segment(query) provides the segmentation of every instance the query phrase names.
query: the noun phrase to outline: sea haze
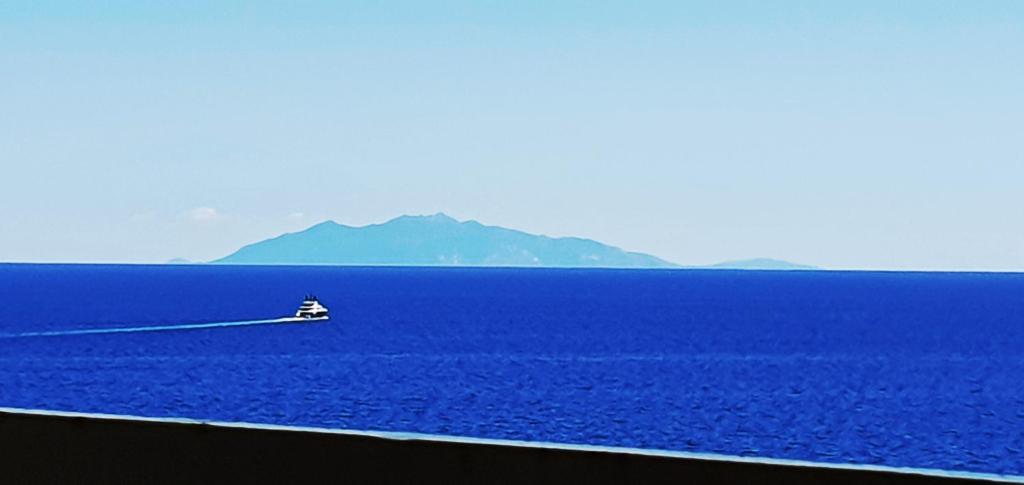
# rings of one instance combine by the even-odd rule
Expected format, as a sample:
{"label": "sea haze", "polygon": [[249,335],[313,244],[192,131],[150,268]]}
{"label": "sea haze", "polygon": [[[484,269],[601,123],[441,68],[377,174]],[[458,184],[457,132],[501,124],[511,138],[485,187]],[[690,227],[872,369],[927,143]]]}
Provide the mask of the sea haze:
{"label": "sea haze", "polygon": [[[425,433],[650,448],[823,461],[922,467],[1024,475],[1024,274],[727,271],[723,270],[603,270],[212,266],[0,265],[0,406]],[[24,337],[18,334],[265,319],[290,315],[306,293],[317,293],[333,313],[330,323],[257,325],[176,331]]]}

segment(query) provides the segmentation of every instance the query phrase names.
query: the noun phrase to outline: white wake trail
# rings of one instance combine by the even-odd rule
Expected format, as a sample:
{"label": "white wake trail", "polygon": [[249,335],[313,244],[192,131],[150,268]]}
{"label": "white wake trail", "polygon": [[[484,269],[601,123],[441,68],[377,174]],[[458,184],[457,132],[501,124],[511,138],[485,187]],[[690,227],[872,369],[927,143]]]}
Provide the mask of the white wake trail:
{"label": "white wake trail", "polygon": [[284,318],[238,321],[175,325],[167,325],[136,327],[125,327],[67,330],[59,331],[35,332],[1,335],[0,338],[14,338],[83,335],[96,334],[130,333],[164,331],[187,330],[232,327],[287,323],[312,322],[326,320],[326,318],[318,318],[282,317]]}

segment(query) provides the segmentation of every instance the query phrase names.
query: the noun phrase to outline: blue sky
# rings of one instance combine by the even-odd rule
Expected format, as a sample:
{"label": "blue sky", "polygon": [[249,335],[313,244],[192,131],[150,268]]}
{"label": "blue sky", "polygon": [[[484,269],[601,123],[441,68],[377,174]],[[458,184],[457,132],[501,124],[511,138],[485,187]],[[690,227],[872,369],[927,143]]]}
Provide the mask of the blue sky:
{"label": "blue sky", "polygon": [[764,255],[835,268],[1024,270],[1024,1],[696,2],[221,2],[0,2],[0,261],[159,262],[176,256],[206,261],[250,242],[328,219],[350,224],[375,223],[397,215],[439,212],[538,233],[587,237],[688,265]]}

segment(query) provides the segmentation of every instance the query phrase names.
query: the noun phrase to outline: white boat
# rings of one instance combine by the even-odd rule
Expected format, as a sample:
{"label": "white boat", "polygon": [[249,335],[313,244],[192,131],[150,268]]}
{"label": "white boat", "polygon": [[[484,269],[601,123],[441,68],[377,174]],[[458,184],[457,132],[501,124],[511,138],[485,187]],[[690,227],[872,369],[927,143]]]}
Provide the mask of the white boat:
{"label": "white boat", "polygon": [[314,295],[307,295],[295,315],[296,318],[299,318],[313,320],[325,320],[329,318],[328,313],[328,309],[319,302],[318,298]]}

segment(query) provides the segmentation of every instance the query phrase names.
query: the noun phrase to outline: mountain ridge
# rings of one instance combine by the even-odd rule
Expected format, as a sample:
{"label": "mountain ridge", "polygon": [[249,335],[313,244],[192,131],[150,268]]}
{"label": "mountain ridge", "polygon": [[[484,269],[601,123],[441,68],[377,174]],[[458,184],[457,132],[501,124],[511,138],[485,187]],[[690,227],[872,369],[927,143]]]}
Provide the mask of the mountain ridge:
{"label": "mountain ridge", "polygon": [[768,258],[758,258],[728,261],[705,266],[682,266],[650,254],[629,251],[591,239],[573,236],[555,237],[481,223],[475,220],[459,221],[443,212],[427,215],[402,215],[380,223],[352,226],[328,219],[296,232],[286,233],[246,245],[226,256],[210,262],[215,264],[318,265],[383,266],[444,266],[604,268],[674,268],[726,270],[810,270],[816,267]]}
{"label": "mountain ridge", "polygon": [[593,240],[576,237],[550,237],[502,227],[485,225],[475,220],[460,221],[443,213],[429,215],[403,215],[381,223],[355,227],[328,220],[298,232],[288,233],[244,246],[234,253],[211,262],[218,264],[309,264],[334,265],[476,266],[597,267],[646,268],[671,268],[679,266],[650,254],[628,251]]}

